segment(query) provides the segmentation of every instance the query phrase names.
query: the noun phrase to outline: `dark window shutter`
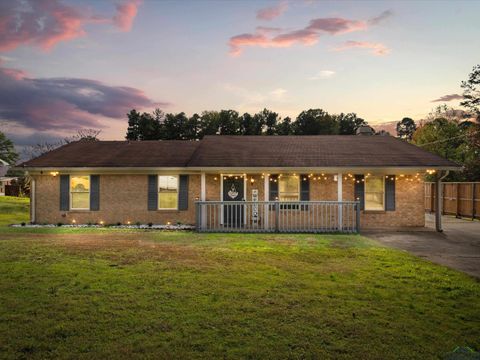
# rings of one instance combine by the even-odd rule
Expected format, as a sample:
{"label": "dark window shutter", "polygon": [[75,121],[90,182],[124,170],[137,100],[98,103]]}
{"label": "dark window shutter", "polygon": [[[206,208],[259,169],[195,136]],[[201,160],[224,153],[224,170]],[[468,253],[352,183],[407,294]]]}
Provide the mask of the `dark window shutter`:
{"label": "dark window shutter", "polygon": [[388,175],[385,180],[385,210],[388,211],[394,211],[395,209],[395,175]]}
{"label": "dark window shutter", "polygon": [[68,175],[60,175],[60,211],[69,211],[70,203],[69,189],[70,183],[70,176]]}
{"label": "dark window shutter", "polygon": [[[300,175],[300,201],[309,201],[310,199],[309,193],[310,191],[310,184],[308,176],[308,175],[303,174],[305,175]],[[308,210],[308,205],[303,205],[305,206],[301,206],[301,210]]]}
{"label": "dark window shutter", "polygon": [[93,211],[98,211],[100,207],[100,176],[98,175],[91,175],[90,178],[90,210]]}
{"label": "dark window shutter", "polygon": [[148,175],[148,210],[150,211],[154,211],[158,209],[158,176],[156,175]]}
{"label": "dark window shutter", "polygon": [[278,194],[279,196],[278,187],[278,175],[270,175],[269,190],[269,199],[270,201],[274,201],[278,200]]}
{"label": "dark window shutter", "polygon": [[187,175],[180,175],[179,178],[179,183],[178,204],[178,210],[188,210],[188,194],[189,176]]}
{"label": "dark window shutter", "polygon": [[310,199],[309,193],[310,187],[310,185],[308,175],[300,175],[300,200],[303,201],[309,201]]}
{"label": "dark window shutter", "polygon": [[354,192],[355,200],[359,200],[360,202],[360,209],[364,211],[365,205],[365,190],[364,175],[355,175],[355,181]]}

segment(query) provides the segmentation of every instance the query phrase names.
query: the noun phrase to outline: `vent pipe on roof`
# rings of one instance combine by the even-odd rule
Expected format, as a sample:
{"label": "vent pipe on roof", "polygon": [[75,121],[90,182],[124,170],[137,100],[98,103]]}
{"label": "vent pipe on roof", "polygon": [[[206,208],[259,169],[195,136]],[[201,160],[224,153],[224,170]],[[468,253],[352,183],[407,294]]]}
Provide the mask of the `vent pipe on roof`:
{"label": "vent pipe on roof", "polygon": [[367,125],[361,125],[363,126],[359,126],[356,131],[356,135],[368,135],[366,136],[374,135],[375,132],[374,132],[373,128]]}

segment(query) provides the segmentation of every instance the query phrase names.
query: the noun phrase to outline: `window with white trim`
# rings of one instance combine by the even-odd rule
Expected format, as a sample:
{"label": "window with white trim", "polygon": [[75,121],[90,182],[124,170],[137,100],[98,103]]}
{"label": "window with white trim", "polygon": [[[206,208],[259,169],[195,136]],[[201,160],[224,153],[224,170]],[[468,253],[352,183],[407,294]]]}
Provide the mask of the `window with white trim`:
{"label": "window with white trim", "polygon": [[385,191],[384,176],[365,176],[365,210],[377,210],[381,211],[385,210]]}
{"label": "window with white trim", "polygon": [[175,210],[178,209],[178,183],[179,181],[178,176],[170,176],[160,175],[158,178],[158,209],[162,210],[163,209]]}
{"label": "window with white trim", "polygon": [[300,184],[299,177],[292,175],[283,175],[278,178],[279,188],[278,187],[279,193],[279,201],[300,201]]}
{"label": "window with white trim", "polygon": [[70,176],[70,209],[75,210],[90,210],[90,176]]}

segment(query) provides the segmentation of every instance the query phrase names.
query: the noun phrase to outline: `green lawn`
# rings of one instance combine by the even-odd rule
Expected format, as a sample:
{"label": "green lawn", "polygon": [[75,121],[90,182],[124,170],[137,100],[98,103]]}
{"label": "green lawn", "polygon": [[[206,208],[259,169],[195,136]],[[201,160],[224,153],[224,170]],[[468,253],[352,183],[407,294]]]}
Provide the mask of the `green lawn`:
{"label": "green lawn", "polygon": [[[311,359],[438,359],[457,346],[480,347],[480,283],[466,275],[425,261],[403,252],[382,247],[367,238],[354,235],[230,235],[151,231],[51,229],[11,229],[1,226],[0,231],[0,359],[84,358],[118,358],[187,359],[192,358]],[[25,220],[26,205],[16,199],[1,199],[1,222]]]}

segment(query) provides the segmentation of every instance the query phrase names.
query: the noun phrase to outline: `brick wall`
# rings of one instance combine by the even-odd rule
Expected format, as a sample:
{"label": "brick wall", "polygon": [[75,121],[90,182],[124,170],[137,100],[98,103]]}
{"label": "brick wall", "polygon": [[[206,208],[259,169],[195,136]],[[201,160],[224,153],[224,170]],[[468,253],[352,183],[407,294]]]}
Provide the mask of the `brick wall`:
{"label": "brick wall", "polygon": [[81,210],[69,211],[59,211],[60,195],[60,176],[41,175],[35,176],[36,210],[36,223],[55,223],[62,222],[66,224],[71,223],[73,219],[79,224],[91,222],[96,223],[103,221],[107,224],[113,224],[118,222],[125,223],[129,221],[133,224],[138,221],[144,224],[151,222],[155,224],[165,224],[169,221],[173,224],[180,222],[184,224],[195,224],[195,199],[200,196],[200,175],[189,175],[189,202],[187,211],[167,210],[147,211],[147,196],[148,175],[100,175],[100,211],[85,211]]}
{"label": "brick wall", "polygon": [[[147,211],[147,175],[100,175],[100,211],[59,211],[59,176],[55,177],[48,175],[35,175],[36,185],[36,223],[55,223],[59,222],[68,223],[75,219],[78,224],[83,223],[104,221],[105,223],[132,222],[163,224],[167,222],[176,223],[195,224],[195,200],[200,197],[200,175],[190,175],[189,182],[189,206],[187,211],[173,211],[167,210]],[[361,212],[361,225],[362,229],[405,227],[415,227],[424,226],[424,189],[423,182],[411,181],[400,177],[396,182],[396,210],[385,212]],[[310,200],[337,200],[337,184],[331,175],[325,180],[312,180],[310,184]],[[206,175],[206,201],[220,201],[220,175]],[[260,202],[264,200],[264,180],[258,175],[248,175],[246,190],[246,199],[251,200],[251,189],[258,189]],[[343,180],[343,201],[354,200],[354,185],[352,180]],[[255,182],[250,181],[253,176]]]}

